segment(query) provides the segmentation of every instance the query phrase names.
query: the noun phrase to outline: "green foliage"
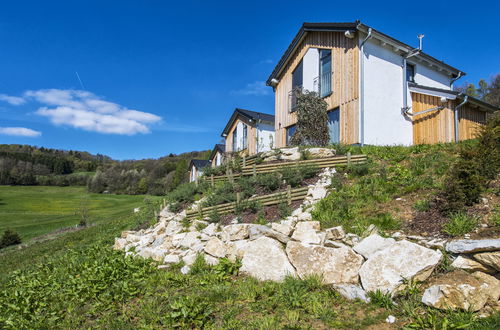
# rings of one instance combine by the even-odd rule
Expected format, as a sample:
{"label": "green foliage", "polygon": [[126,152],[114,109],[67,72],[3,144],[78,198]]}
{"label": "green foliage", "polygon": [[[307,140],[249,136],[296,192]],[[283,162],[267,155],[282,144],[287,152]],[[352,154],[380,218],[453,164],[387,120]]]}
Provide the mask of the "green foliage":
{"label": "green foliage", "polygon": [[272,192],[278,189],[282,185],[282,181],[279,174],[277,173],[269,173],[267,174],[257,175],[257,179],[256,182],[259,186],[264,188],[267,192]]}
{"label": "green foliage", "polygon": [[11,229],[6,229],[3,234],[0,240],[0,249],[13,245],[16,245],[21,243],[21,238],[18,233],[14,231]]}
{"label": "green foliage", "polygon": [[290,206],[287,204],[288,203],[284,201],[278,204],[278,210],[280,218],[285,218],[291,215],[292,211]]}
{"label": "green foliage", "polygon": [[375,305],[383,308],[390,309],[392,308],[394,304],[390,293],[385,293],[379,290],[375,290],[377,291],[371,291],[367,294],[370,299],[370,302]]}
{"label": "green foliage", "polygon": [[418,200],[414,205],[414,209],[420,212],[424,212],[429,210],[430,208],[430,204],[429,200]]}
{"label": "green foliage", "polygon": [[476,228],[478,224],[478,220],[476,216],[471,216],[463,212],[458,212],[450,215],[450,219],[443,227],[442,231],[447,234],[454,237],[463,235],[472,231]]}
{"label": "green foliage", "polygon": [[297,100],[297,105],[295,109],[297,116],[296,131],[291,140],[292,145],[309,145],[326,146],[330,141],[329,130],[327,124],[328,120],[327,109],[327,103],[314,92],[294,90],[293,93]]}
{"label": "green foliage", "polygon": [[231,262],[229,259],[225,258],[221,258],[216,266],[213,267],[213,271],[222,279],[227,279],[231,277],[231,276],[235,276],[238,275],[240,267],[241,267],[241,262],[238,258],[235,262]]}
{"label": "green foliage", "polygon": [[306,164],[304,165],[286,166],[279,169],[278,173],[280,174],[282,178],[285,182],[293,187],[299,187],[304,180],[314,177],[318,172],[318,168],[313,165]]}
{"label": "green foliage", "polygon": [[208,216],[210,220],[211,223],[219,223],[221,219],[221,217],[217,209],[215,209],[211,211]]}
{"label": "green foliage", "polygon": [[168,194],[168,199],[171,201],[185,204],[194,202],[194,197],[199,191],[195,183],[185,183],[180,185],[174,190]]}
{"label": "green foliage", "polygon": [[401,228],[401,222],[393,217],[390,213],[379,213],[374,216],[368,218],[368,222],[369,224],[373,224],[379,228],[379,229],[384,231],[389,230],[396,230]]}
{"label": "green foliage", "polygon": [[210,320],[212,312],[208,304],[201,297],[194,295],[196,296],[187,296],[179,299],[170,304],[170,313],[167,314],[167,319],[173,328],[201,328]]}
{"label": "green foliage", "polygon": [[242,201],[236,205],[235,210],[235,214],[239,215],[247,211],[254,214],[258,212],[258,211],[262,209],[262,204],[257,201],[248,200],[244,200]]}

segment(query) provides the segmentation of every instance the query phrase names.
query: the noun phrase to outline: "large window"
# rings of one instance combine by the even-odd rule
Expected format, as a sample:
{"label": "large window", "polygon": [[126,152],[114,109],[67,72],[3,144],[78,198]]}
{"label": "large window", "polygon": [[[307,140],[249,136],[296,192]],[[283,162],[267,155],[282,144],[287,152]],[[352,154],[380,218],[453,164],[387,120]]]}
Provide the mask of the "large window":
{"label": "large window", "polygon": [[292,75],[292,89],[289,93],[289,112],[294,112],[297,105],[297,93],[302,91],[303,83],[303,62],[301,61],[297,66],[293,72]]}
{"label": "large window", "polygon": [[290,141],[293,136],[295,133],[296,129],[296,125],[293,125],[286,128],[286,144],[287,146],[290,145]]}
{"label": "large window", "polygon": [[332,93],[332,89],[332,82],[331,84],[332,78],[331,72],[332,66],[332,58],[330,49],[320,49],[320,65],[319,80],[320,78],[319,87],[319,93],[320,97],[325,97]]}
{"label": "large window", "polygon": [[412,64],[408,64],[407,62],[406,69],[406,81],[411,82],[415,82],[415,66]]}
{"label": "large window", "polygon": [[243,135],[242,148],[245,149],[248,147],[248,126],[245,124],[243,124]]}
{"label": "large window", "polygon": [[234,152],[238,151],[237,148],[237,129],[235,128],[232,134],[232,151]]}

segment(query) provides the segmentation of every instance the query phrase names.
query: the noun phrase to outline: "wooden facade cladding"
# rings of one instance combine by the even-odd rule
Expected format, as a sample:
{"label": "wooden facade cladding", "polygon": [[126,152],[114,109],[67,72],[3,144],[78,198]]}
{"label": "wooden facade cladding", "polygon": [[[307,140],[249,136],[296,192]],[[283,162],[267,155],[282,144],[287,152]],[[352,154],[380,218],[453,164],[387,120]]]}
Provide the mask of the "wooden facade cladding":
{"label": "wooden facade cladding", "polygon": [[304,56],[309,48],[332,49],[332,94],[324,99],[328,105],[328,110],[340,108],[340,142],[347,144],[359,143],[359,50],[357,38],[350,39],[346,37],[343,32],[309,32],[294,53],[278,78],[279,82],[275,91],[275,139],[277,147],[284,147],[286,143],[286,127],[293,125],[297,122],[296,113],[289,113],[289,93],[292,89],[292,73]]}
{"label": "wooden facade cladding", "polygon": [[[439,106],[444,106],[445,108],[439,111],[435,111],[412,117],[413,125],[413,144],[431,144],[438,143],[453,142],[455,138],[454,119],[454,107],[461,101],[457,100],[449,100],[444,105],[440,101],[440,97],[417,93],[411,93],[412,99],[412,112],[415,113]],[[486,112],[485,112],[466,104],[459,109],[459,140],[465,140],[475,138],[479,128],[483,126],[486,122]]]}
{"label": "wooden facade cladding", "polygon": [[247,138],[248,148],[241,150],[237,150],[249,155],[255,155],[257,150],[256,146],[257,128],[253,125],[247,120],[241,117],[236,120],[235,120],[230,129],[228,134],[225,138],[225,143],[226,141],[225,148],[226,152],[234,152],[233,147],[233,133],[236,128],[237,130],[238,123],[242,123],[247,125]]}

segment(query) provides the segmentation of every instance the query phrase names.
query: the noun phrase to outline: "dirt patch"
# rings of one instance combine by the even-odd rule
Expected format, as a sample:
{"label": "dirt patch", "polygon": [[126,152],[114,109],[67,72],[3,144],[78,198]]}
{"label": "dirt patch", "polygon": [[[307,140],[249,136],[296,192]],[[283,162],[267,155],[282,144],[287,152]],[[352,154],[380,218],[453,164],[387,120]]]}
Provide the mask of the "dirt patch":
{"label": "dirt patch", "polygon": [[[231,222],[234,218],[238,217],[241,219],[239,223],[257,223],[258,218],[256,213],[246,212],[238,215],[234,213],[226,214],[221,216],[220,224],[225,226],[231,224]],[[284,219],[280,214],[279,205],[272,205],[270,206],[266,206],[260,211],[263,216],[267,222],[273,222]],[[290,207],[292,211],[297,208],[301,205],[302,201],[293,201]]]}
{"label": "dirt patch", "polygon": [[442,227],[449,220],[442,215],[440,211],[435,208],[431,208],[430,210],[423,212],[416,212],[413,218],[405,224],[404,229],[410,233],[425,236],[437,235],[441,234]]}

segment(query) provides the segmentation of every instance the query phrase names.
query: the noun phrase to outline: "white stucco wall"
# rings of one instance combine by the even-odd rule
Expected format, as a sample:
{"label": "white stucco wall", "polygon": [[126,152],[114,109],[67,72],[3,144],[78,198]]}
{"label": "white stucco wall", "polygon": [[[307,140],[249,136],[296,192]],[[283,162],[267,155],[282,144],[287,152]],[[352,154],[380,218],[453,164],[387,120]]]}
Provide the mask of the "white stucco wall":
{"label": "white stucco wall", "polygon": [[436,69],[432,69],[427,66],[417,62],[407,61],[415,66],[415,83],[426,86],[450,90],[450,76],[443,72],[440,72]]}
{"label": "white stucco wall", "polygon": [[236,150],[232,150],[235,151],[239,151],[243,149],[243,127],[245,124],[240,121],[238,121],[236,128]]}
{"label": "white stucco wall", "polygon": [[304,89],[311,91],[315,91],[314,84],[314,79],[319,76],[319,50],[316,48],[309,48],[303,58],[303,85]]}
{"label": "white stucco wall", "polygon": [[[370,39],[364,46],[364,77],[364,117],[364,143],[375,145],[411,145],[413,140],[412,123],[401,114],[401,110],[403,102],[403,90],[402,57],[388,48],[381,47],[377,40]],[[410,105],[412,101],[408,98]]]}
{"label": "white stucco wall", "polygon": [[275,147],[275,134],[274,125],[262,123],[258,123],[256,129],[257,127],[257,145],[256,143],[257,148],[256,152],[261,152],[270,150]]}

